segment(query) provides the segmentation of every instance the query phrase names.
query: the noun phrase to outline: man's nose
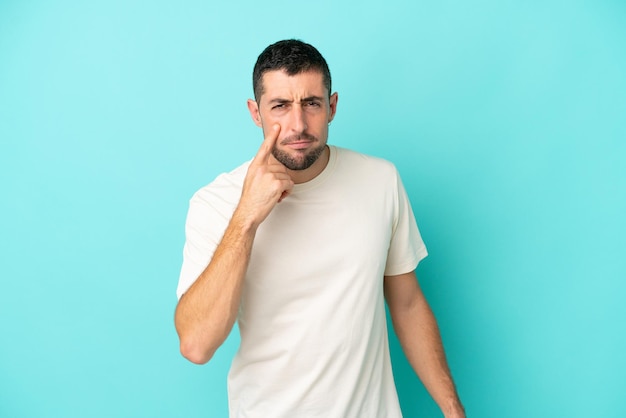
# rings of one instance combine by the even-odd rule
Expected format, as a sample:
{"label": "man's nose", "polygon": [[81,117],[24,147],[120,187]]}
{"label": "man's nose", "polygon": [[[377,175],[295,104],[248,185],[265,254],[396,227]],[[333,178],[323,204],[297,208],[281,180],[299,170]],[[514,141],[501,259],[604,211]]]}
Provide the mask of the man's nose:
{"label": "man's nose", "polygon": [[292,130],[298,133],[301,133],[307,130],[308,126],[306,120],[306,115],[303,109],[302,105],[298,104],[292,107],[292,120],[291,122]]}

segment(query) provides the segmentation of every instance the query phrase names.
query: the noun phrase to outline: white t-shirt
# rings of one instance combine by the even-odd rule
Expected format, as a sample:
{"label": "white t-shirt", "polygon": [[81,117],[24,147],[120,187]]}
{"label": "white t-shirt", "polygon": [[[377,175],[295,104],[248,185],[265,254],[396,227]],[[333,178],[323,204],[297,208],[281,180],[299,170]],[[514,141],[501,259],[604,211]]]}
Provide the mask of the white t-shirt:
{"label": "white t-shirt", "polygon": [[[330,145],[330,160],[322,173],[309,182],[296,185],[290,195],[276,206],[257,231],[243,290],[238,320],[242,342],[231,366],[228,382],[230,416],[251,418],[306,417],[342,418],[357,417],[401,417],[390,361],[383,291],[383,277],[412,272],[427,252],[418,230],[407,196],[394,166],[389,162]],[[198,191],[191,200],[186,227],[187,238],[177,294],[179,298],[207,266],[238,202],[248,162]]]}

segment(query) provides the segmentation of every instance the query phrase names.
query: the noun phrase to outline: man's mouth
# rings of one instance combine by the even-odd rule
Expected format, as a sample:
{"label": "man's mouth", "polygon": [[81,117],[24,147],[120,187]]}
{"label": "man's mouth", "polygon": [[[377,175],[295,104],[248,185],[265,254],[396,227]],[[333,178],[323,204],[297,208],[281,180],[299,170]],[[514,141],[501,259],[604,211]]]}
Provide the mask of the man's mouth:
{"label": "man's mouth", "polygon": [[314,141],[306,140],[299,140],[295,141],[291,141],[286,143],[285,145],[293,149],[301,149],[308,148],[313,142]]}
{"label": "man's mouth", "polygon": [[287,146],[293,149],[301,149],[309,147],[313,143],[318,140],[314,136],[307,134],[299,134],[301,135],[286,137],[281,142],[282,145]]}

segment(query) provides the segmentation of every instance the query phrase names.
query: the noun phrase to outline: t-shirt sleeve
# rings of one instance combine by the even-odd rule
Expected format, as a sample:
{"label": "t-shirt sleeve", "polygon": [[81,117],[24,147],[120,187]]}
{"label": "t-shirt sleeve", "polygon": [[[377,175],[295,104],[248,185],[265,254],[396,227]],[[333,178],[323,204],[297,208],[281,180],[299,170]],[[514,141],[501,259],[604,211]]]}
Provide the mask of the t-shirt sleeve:
{"label": "t-shirt sleeve", "polygon": [[413,271],[421,260],[427,256],[427,249],[421,237],[410,203],[399,174],[395,170],[395,202],[392,235],[385,270],[385,275],[389,276],[403,274]]}
{"label": "t-shirt sleeve", "polygon": [[179,299],[191,286],[208,265],[221,239],[227,224],[228,220],[219,216],[219,214],[206,198],[199,191],[190,201],[185,227],[185,232],[186,238],[183,250],[183,261],[181,269],[176,293]]}
{"label": "t-shirt sleeve", "polygon": [[235,209],[240,199],[243,182],[249,163],[249,161],[230,172],[221,174],[213,181],[196,192],[191,199],[185,225],[185,232],[186,238],[183,253],[183,261],[176,293],[179,299],[194,283],[210,262],[218,245],[221,241]]}

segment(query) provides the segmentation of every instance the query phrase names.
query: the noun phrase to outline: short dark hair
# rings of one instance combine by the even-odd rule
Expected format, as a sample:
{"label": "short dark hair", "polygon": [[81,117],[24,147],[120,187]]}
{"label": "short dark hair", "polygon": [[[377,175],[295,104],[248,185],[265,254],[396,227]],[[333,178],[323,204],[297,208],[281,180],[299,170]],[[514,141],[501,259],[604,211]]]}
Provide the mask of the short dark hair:
{"label": "short dark hair", "polygon": [[323,81],[330,97],[331,91],[331,75],[326,61],[317,49],[311,45],[295,39],[284,40],[279,41],[267,47],[259,56],[254,67],[253,74],[253,87],[255,99],[258,101],[264,92],[262,77],[265,72],[276,70],[282,70],[291,76],[312,70],[321,72],[323,77]]}

